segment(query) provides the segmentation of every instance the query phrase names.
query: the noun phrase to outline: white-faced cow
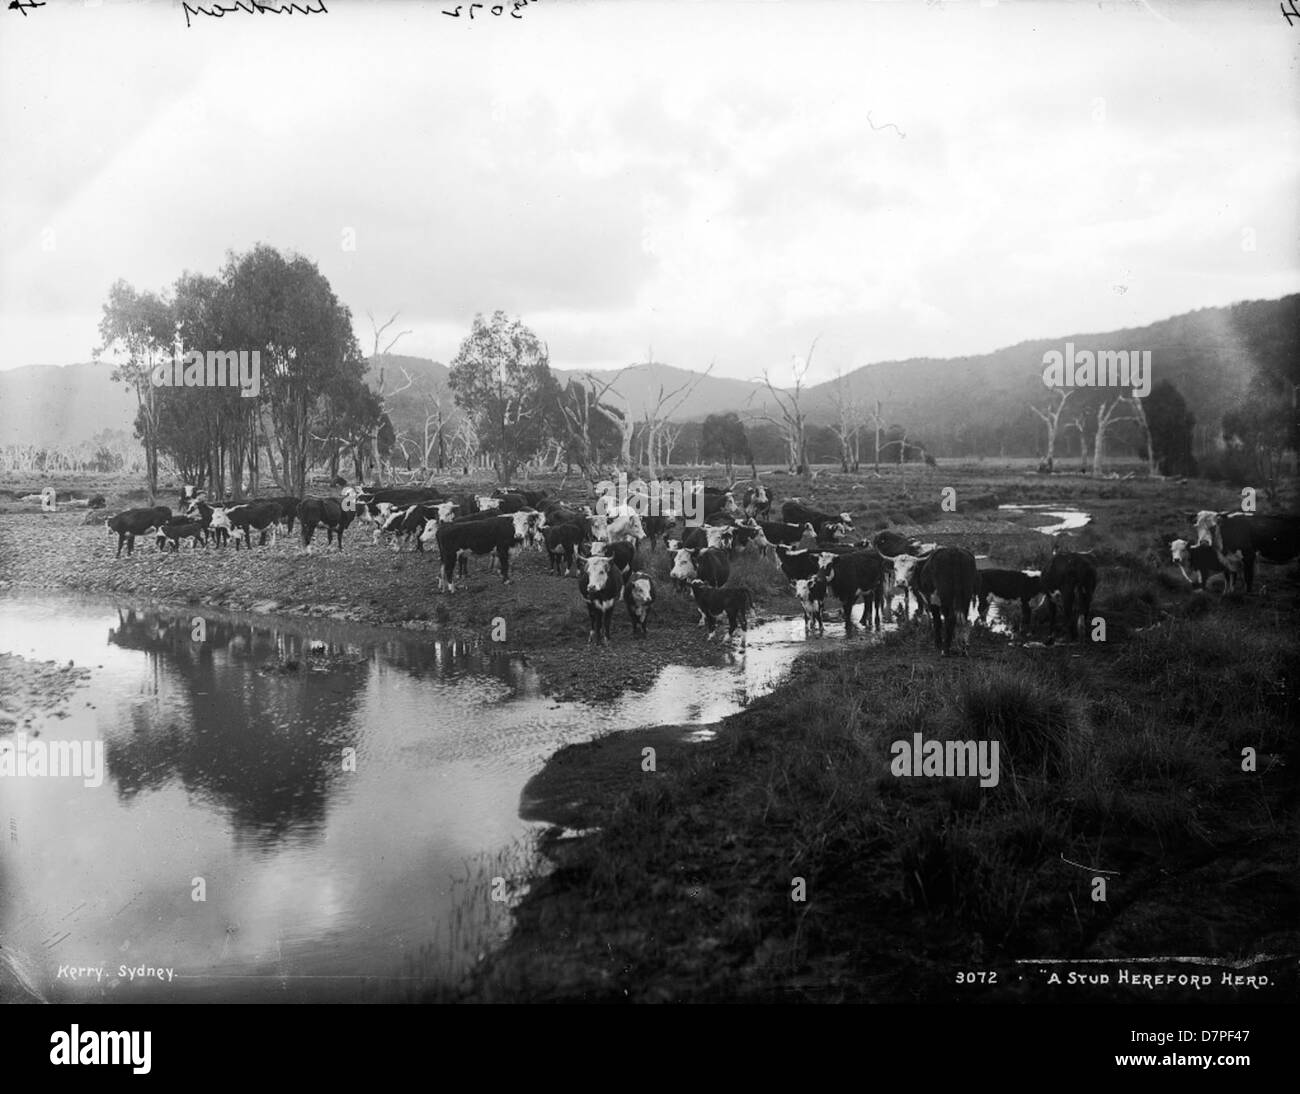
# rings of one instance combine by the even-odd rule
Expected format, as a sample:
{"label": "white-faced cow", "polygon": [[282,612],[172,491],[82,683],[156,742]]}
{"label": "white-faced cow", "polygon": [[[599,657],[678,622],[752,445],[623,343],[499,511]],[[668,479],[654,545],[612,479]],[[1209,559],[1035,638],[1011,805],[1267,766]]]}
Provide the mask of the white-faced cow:
{"label": "white-faced cow", "polygon": [[611,558],[601,555],[593,555],[583,561],[583,568],[578,577],[578,591],[588,606],[590,628],[588,642],[602,639],[607,642],[610,637],[610,626],[614,609],[623,593],[623,578]]}
{"label": "white-faced cow", "polygon": [[830,590],[841,603],[846,638],[854,633],[852,610],[860,600],[865,604],[864,627],[881,628],[887,561],[875,550],[863,550],[843,554],[824,552],[817,553],[818,571]]}
{"label": "white-faced cow", "polygon": [[1191,546],[1185,539],[1175,539],[1170,545],[1172,560],[1192,586],[1204,588],[1211,577],[1217,574],[1223,574],[1227,588],[1231,588],[1237,575],[1225,567],[1213,545],[1209,543],[1198,543]]}
{"label": "white-faced cow", "polygon": [[1300,552],[1300,516],[1285,514],[1273,515],[1200,511],[1193,521],[1199,543],[1211,543],[1218,553],[1220,561],[1226,570],[1243,575],[1247,593],[1251,592],[1254,578],[1256,555],[1271,563],[1284,563],[1295,559]]}
{"label": "white-faced cow", "polygon": [[771,491],[764,485],[756,482],[754,486],[747,489],[744,495],[743,506],[745,513],[755,520],[769,520],[771,511],[772,499]]}
{"label": "white-faced cow", "polygon": [[818,575],[810,578],[800,579],[795,582],[795,592],[803,609],[806,636],[815,627],[819,635],[824,634],[824,624],[823,620],[824,604],[828,591],[827,581]]}
{"label": "white-faced cow", "polygon": [[455,593],[454,577],[458,559],[462,556],[496,554],[504,585],[509,583],[510,548],[524,544],[539,514],[520,512],[506,516],[490,516],[475,520],[459,520],[440,524],[436,536],[442,563],[440,587]]}
{"label": "white-faced cow", "polygon": [[648,617],[655,598],[655,587],[651,575],[642,571],[634,571],[627,576],[623,592],[623,596],[632,625],[632,631],[634,638],[639,626],[642,637],[646,637]]}

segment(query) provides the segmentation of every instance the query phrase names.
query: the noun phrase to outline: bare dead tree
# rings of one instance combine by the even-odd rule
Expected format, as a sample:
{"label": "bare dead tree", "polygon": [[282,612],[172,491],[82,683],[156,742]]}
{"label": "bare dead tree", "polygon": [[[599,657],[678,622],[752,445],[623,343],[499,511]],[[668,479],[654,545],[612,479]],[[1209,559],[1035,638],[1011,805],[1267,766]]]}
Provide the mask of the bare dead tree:
{"label": "bare dead tree", "polygon": [[[797,357],[792,361],[793,387],[787,392],[772,385],[768,370],[764,370],[760,379],[776,404],[779,417],[766,412],[751,412],[748,418],[752,421],[766,421],[777,426],[782,431],[788,447],[789,469],[793,473],[804,476],[808,473],[806,432],[806,418],[801,405],[804,381],[811,364],[816,345],[820,335],[813,339],[806,357],[801,363]],[[751,394],[749,402],[753,400],[755,393]]]}
{"label": "bare dead tree", "polygon": [[703,373],[697,374],[672,391],[666,394],[662,384],[652,406],[648,403],[644,417],[644,439],[647,457],[647,469],[651,480],[658,477],[656,457],[660,432],[668,420],[690,396],[701,381],[711,374],[715,366],[714,360]]}
{"label": "bare dead tree", "polygon": [[[632,413],[630,401],[613,387],[628,369],[641,366],[626,366],[618,371],[605,383],[600,382],[590,373],[585,373],[585,378],[592,386],[592,403],[609,416],[619,428],[621,440],[620,463],[624,469],[630,470],[632,462],[631,449],[637,423]],[[622,407],[606,400],[611,391],[615,396],[624,402]]]}
{"label": "bare dead tree", "polygon": [[400,338],[412,333],[409,329],[398,333],[381,348],[381,342],[386,332],[396,321],[401,312],[395,312],[384,324],[378,324],[371,312],[366,312],[373,330],[373,343],[372,360],[378,366],[378,396],[381,413],[380,418],[371,434],[369,444],[372,462],[380,479],[385,475],[379,451],[379,435],[383,416],[387,411],[387,400],[412,386],[414,381],[405,368],[401,369],[406,382],[390,391],[386,387],[385,367],[381,360],[389,355]]}
{"label": "bare dead tree", "polygon": [[1136,417],[1130,414],[1126,415],[1117,413],[1122,403],[1128,401],[1125,396],[1118,396],[1108,405],[1104,400],[1098,405],[1096,435],[1094,440],[1093,471],[1094,477],[1100,477],[1102,473],[1105,435],[1110,426],[1122,421],[1138,421]]}
{"label": "bare dead tree", "polygon": [[1049,474],[1054,470],[1054,452],[1060,418],[1063,410],[1070,396],[1074,393],[1074,389],[1056,388],[1052,392],[1059,396],[1060,400],[1054,408],[1050,406],[1045,410],[1037,408],[1031,404],[1030,409],[1047,424],[1048,433],[1046,463]]}
{"label": "bare dead tree", "polygon": [[842,471],[848,473],[851,464],[856,468],[857,460],[857,435],[865,423],[864,408],[859,400],[854,396],[841,371],[837,373],[836,382],[832,392],[832,405],[836,416],[835,421],[830,427],[840,443]]}
{"label": "bare dead tree", "polygon": [[1157,469],[1152,436],[1142,403],[1142,398],[1133,393],[1126,399],[1132,407],[1134,412],[1134,419],[1139,423],[1144,436],[1149,475],[1153,478],[1157,476]]}

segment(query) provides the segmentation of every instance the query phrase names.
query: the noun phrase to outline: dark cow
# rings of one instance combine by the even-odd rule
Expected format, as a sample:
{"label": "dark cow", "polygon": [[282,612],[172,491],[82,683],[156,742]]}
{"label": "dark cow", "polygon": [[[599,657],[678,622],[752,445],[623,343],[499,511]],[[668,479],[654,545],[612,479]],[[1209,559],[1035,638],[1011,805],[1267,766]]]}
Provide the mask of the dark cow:
{"label": "dark cow", "polygon": [[1300,551],[1300,516],[1289,514],[1273,515],[1201,511],[1193,522],[1200,543],[1211,543],[1218,553],[1220,561],[1227,571],[1243,574],[1247,593],[1251,593],[1254,578],[1256,555],[1271,563],[1284,563],[1296,558]]}
{"label": "dark cow", "polygon": [[287,534],[292,534],[293,526],[302,499],[290,496],[284,496],[258,500],[279,505],[281,513],[280,521],[284,526]]}
{"label": "dark cow", "polygon": [[677,549],[700,549],[713,548],[729,552],[734,542],[734,533],[732,526],[702,526],[685,528]]}
{"label": "dark cow", "polygon": [[304,548],[310,550],[311,541],[316,527],[321,524],[327,528],[327,549],[336,535],[339,551],[343,549],[342,534],[357,516],[357,511],[346,509],[339,499],[329,498],[305,497],[299,505],[298,516],[301,526],[302,543]]}
{"label": "dark cow", "polygon": [[578,590],[588,607],[590,627],[588,643],[602,639],[607,642],[610,637],[610,626],[614,608],[623,593],[623,577],[611,559],[603,555],[594,555],[584,560],[584,567],[578,578]]}
{"label": "dark cow", "polygon": [[506,490],[505,488],[498,488],[493,491],[493,496],[504,499],[508,495],[517,495],[523,499],[524,507],[541,510],[548,497],[547,491],[532,491],[521,489]]}
{"label": "dark cow", "polygon": [[1023,631],[1029,627],[1033,602],[1043,596],[1041,573],[1027,571],[1000,569],[985,569],[979,571],[978,618],[982,623],[986,621],[990,598],[1008,602],[1019,601],[1021,608],[1019,629]]}
{"label": "dark cow", "polygon": [[814,626],[819,634],[824,634],[823,614],[825,601],[828,591],[827,581],[818,574],[810,578],[800,579],[795,582],[795,592],[803,609],[806,636]]}
{"label": "dark cow", "polygon": [[719,618],[725,614],[728,621],[728,637],[733,636],[738,622],[742,632],[742,641],[747,633],[749,612],[751,605],[750,591],[743,587],[718,588],[701,579],[690,581],[691,592],[710,636],[716,631]]}
{"label": "dark cow", "polygon": [[674,530],[677,520],[676,516],[656,514],[641,517],[642,526],[650,542],[652,551],[656,549],[659,538],[665,538]]}
{"label": "dark cow", "polygon": [[937,648],[946,656],[950,654],[955,633],[960,626],[962,653],[966,652],[967,632],[970,610],[980,591],[980,578],[973,553],[958,547],[940,547],[920,563],[915,582],[916,590],[930,611]]}
{"label": "dark cow", "polygon": [[160,550],[165,550],[170,541],[172,552],[178,552],[180,539],[190,538],[193,546],[198,547],[206,544],[206,527],[199,521],[180,516],[157,528],[157,545]]}
{"label": "dark cow", "polygon": [[901,555],[919,556],[924,550],[924,546],[917,541],[891,530],[883,530],[876,535],[871,543],[884,555],[892,558]]}
{"label": "dark cow", "polygon": [[699,499],[701,506],[700,512],[705,519],[716,513],[724,513],[734,518],[738,518],[743,515],[741,509],[737,506],[731,489],[721,490],[717,488],[704,487]]}
{"label": "dark cow", "polygon": [[508,515],[526,509],[535,508],[522,493],[498,491],[494,491],[492,498],[499,503],[492,511],[500,515]]}
{"label": "dark cow", "polygon": [[1213,545],[1209,543],[1199,543],[1191,547],[1186,540],[1176,539],[1170,543],[1172,559],[1193,587],[1205,587],[1210,577],[1216,574],[1225,574],[1226,587],[1231,588],[1237,575],[1225,567]]}
{"label": "dark cow", "polygon": [[441,557],[442,567],[439,585],[451,593],[455,592],[454,576],[458,558],[472,554],[481,556],[494,553],[499,562],[503,584],[509,584],[510,549],[522,545],[530,532],[530,526],[538,514],[521,513],[504,516],[492,516],[477,520],[457,520],[439,524],[436,537]]}
{"label": "dark cow", "polygon": [[119,558],[124,544],[127,548],[128,557],[132,556],[135,537],[167,524],[171,520],[172,510],[165,506],[139,508],[124,511],[106,520],[106,526],[110,533],[118,535],[118,544],[115,558]]}
{"label": "dark cow", "polygon": [[633,571],[626,578],[623,591],[623,596],[632,625],[633,637],[637,634],[638,625],[644,638],[647,633],[646,626],[650,610],[655,598],[655,587],[651,575],[642,571]]}
{"label": "dark cow", "polygon": [[1042,576],[1043,591],[1047,594],[1049,613],[1049,642],[1054,638],[1056,605],[1058,596],[1066,619],[1066,628],[1071,640],[1078,640],[1077,620],[1080,615],[1084,616],[1086,626],[1090,615],[1092,598],[1097,584],[1097,571],[1094,561],[1085,554],[1059,551],[1054,548],[1054,554],[1048,567]]}
{"label": "dark cow", "polygon": [[853,527],[851,517],[847,512],[837,513],[826,513],[809,508],[795,498],[782,504],[782,520],[786,523],[811,524],[819,539],[823,538],[823,525],[843,525],[845,530],[852,531]]}
{"label": "dark cow", "polygon": [[245,546],[251,548],[251,533],[254,529],[260,532],[259,545],[265,545],[269,530],[274,542],[275,526],[281,518],[281,509],[279,503],[254,501],[223,508],[214,508],[210,523],[211,528],[217,530],[226,529],[234,538],[238,549],[239,533],[243,533]]}
{"label": "dark cow", "polygon": [[553,572],[561,576],[567,576],[573,567],[577,550],[583,539],[581,528],[575,524],[566,523],[547,527],[542,532],[545,549],[550,559]]}
{"label": "dark cow", "polygon": [[802,524],[788,524],[783,522],[763,521],[756,521],[769,545],[776,546],[797,547],[806,537],[815,541],[816,533],[812,525],[806,522]]}
{"label": "dark cow", "polygon": [[755,485],[747,489],[743,498],[743,506],[745,513],[754,519],[761,520],[770,519],[771,507],[773,499],[771,491],[764,485],[757,482]]}
{"label": "dark cow", "polygon": [[817,554],[819,576],[826,582],[829,591],[841,602],[846,638],[854,633],[852,610],[861,598],[865,605],[864,624],[878,630],[882,623],[887,562],[879,553],[872,549],[841,554],[822,552]]}

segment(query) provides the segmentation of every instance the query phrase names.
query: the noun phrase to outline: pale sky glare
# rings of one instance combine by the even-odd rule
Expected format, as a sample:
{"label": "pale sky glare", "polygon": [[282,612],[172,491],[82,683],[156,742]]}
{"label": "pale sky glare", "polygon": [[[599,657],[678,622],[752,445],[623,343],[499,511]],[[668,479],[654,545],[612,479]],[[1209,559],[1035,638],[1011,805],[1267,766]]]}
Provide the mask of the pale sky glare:
{"label": "pale sky glare", "polygon": [[216,273],[227,253],[263,242],[313,258],[352,313],[363,349],[372,347],[367,315],[401,311],[399,352],[450,361],[477,311],[519,314],[548,344],[557,368],[613,368],[645,357],[743,379],[783,367],[821,334],[812,382],[876,360],[978,353],[1031,338],[1136,326],[1184,311],[1300,291],[1300,25],[1289,27],[1274,3],[1106,3],[592,2],[535,1],[520,17],[445,17],[454,3],[327,0],[328,15],[194,17],[188,30],[180,3],[51,3],[25,17],[0,10],[0,368],[89,360],[107,290],[115,279],[162,291],[185,269]]}

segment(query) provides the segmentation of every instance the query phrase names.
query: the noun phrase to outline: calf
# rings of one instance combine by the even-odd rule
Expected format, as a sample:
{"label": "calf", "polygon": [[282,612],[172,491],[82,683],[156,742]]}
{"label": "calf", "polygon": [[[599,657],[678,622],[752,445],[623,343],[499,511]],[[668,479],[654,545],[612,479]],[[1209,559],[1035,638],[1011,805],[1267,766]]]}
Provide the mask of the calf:
{"label": "calf", "polygon": [[602,555],[594,555],[584,560],[584,568],[578,579],[578,590],[588,607],[590,627],[588,643],[602,638],[607,642],[610,637],[610,626],[614,608],[623,593],[623,578],[611,559]]}
{"label": "calf", "polygon": [[503,584],[509,584],[510,549],[523,543],[537,514],[529,514],[521,512],[505,516],[494,516],[476,520],[459,520],[439,524],[436,539],[441,556],[442,570],[439,584],[449,592],[455,593],[454,577],[457,561],[461,556],[495,554],[500,566]]}
{"label": "calf", "polygon": [[951,652],[955,632],[961,628],[961,652],[967,652],[967,627],[971,607],[980,590],[980,579],[973,553],[958,547],[940,547],[920,563],[915,580],[915,589],[923,597],[931,615],[936,646],[947,657]]}
{"label": "calf", "polygon": [[882,623],[886,562],[874,549],[843,554],[822,552],[817,555],[819,575],[841,603],[846,637],[850,637],[855,632],[851,612],[861,598],[865,604],[864,625],[879,630]]}
{"label": "calf", "polygon": [[797,580],[794,585],[796,595],[800,601],[803,611],[806,636],[815,627],[819,635],[824,634],[823,614],[825,601],[828,590],[827,582],[820,576]]}
{"label": "calf", "polygon": [[206,530],[201,522],[182,517],[175,518],[158,528],[156,538],[158,550],[164,550],[170,541],[172,552],[178,552],[180,539],[189,538],[192,542],[192,546],[197,547],[205,544]]}
{"label": "calf", "polygon": [[648,573],[641,571],[633,571],[626,578],[623,591],[623,596],[632,625],[632,631],[634,638],[639,625],[643,638],[647,633],[646,625],[650,610],[655,598],[654,581]]}
{"label": "calf", "polygon": [[751,597],[748,589],[741,587],[717,588],[698,578],[690,582],[692,594],[711,638],[716,629],[720,617],[725,614],[728,621],[728,637],[733,636],[738,622],[742,632],[742,641],[747,631]]}
{"label": "calf", "polygon": [[314,532],[317,526],[322,525],[327,528],[327,549],[336,535],[339,551],[343,549],[342,539],[343,533],[357,515],[357,510],[347,510],[339,499],[307,497],[299,504],[298,515],[301,526],[302,543],[305,550],[309,550]]}
{"label": "calf", "polygon": [[1066,629],[1072,641],[1078,638],[1077,616],[1082,615],[1087,623],[1097,582],[1097,571],[1093,560],[1084,554],[1069,552],[1054,552],[1051,562],[1042,576],[1043,591],[1048,594],[1049,618],[1049,641],[1054,637],[1056,604],[1059,599],[1066,618]]}
{"label": "calf", "polygon": [[1170,545],[1172,558],[1190,584],[1194,587],[1204,588],[1212,575],[1219,573],[1224,574],[1227,587],[1231,588],[1235,581],[1236,573],[1226,569],[1213,545],[1209,543],[1198,543],[1191,547],[1185,539],[1175,539]]}
{"label": "calf", "polygon": [[172,516],[172,511],[165,506],[126,510],[106,520],[105,524],[110,533],[118,535],[118,543],[115,558],[119,558],[124,544],[127,548],[128,557],[132,556],[135,537],[167,524]]}
{"label": "calf", "polygon": [[1000,569],[979,570],[978,617],[981,623],[985,623],[990,599],[1009,602],[1019,601],[1021,609],[1019,630],[1023,631],[1029,627],[1033,603],[1041,600],[1043,595],[1042,578],[1038,572]]}
{"label": "calf", "polygon": [[1300,551],[1300,516],[1285,514],[1272,515],[1202,511],[1196,515],[1194,522],[1199,543],[1212,543],[1225,570],[1243,575],[1247,594],[1252,590],[1257,555],[1271,563],[1284,563],[1296,558]]}

